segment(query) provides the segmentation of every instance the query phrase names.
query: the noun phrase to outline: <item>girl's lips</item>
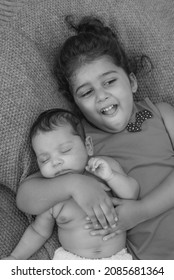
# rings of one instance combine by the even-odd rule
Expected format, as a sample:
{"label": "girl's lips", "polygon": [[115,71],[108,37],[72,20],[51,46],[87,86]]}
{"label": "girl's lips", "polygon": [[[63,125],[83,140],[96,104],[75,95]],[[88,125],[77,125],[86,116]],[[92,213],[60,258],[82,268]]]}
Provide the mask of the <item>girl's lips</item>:
{"label": "girl's lips", "polygon": [[117,104],[113,104],[107,107],[102,108],[100,111],[103,115],[108,115],[108,116],[112,115],[116,112],[118,105]]}

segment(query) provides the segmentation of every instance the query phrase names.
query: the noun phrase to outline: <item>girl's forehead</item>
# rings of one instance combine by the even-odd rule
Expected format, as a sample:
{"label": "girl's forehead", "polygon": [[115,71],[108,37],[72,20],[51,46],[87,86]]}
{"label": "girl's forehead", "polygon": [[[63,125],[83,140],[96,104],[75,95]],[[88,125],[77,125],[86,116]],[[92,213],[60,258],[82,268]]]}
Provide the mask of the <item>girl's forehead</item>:
{"label": "girl's forehead", "polygon": [[119,68],[113,61],[109,56],[104,56],[102,57],[101,57],[92,61],[89,61],[80,65],[77,67],[72,76],[72,81],[76,81],[76,80],[81,78],[83,79],[86,77],[84,76],[89,77],[89,75],[93,76],[94,75],[103,75],[106,71],[106,73],[109,71],[119,69]]}
{"label": "girl's forehead", "polygon": [[105,56],[102,56],[92,60],[88,60],[85,62],[81,64],[79,64],[79,66],[76,70],[75,72],[78,72],[83,70],[84,69],[96,66],[97,67],[102,65],[107,66],[116,66],[116,64],[115,64],[113,59],[109,56],[107,55],[103,55]]}

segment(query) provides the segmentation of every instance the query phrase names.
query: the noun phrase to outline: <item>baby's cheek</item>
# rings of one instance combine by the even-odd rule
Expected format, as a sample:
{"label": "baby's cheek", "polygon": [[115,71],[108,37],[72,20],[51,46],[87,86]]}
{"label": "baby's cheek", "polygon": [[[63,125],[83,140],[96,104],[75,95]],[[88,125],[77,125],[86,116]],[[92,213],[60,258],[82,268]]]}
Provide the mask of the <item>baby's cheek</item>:
{"label": "baby's cheek", "polygon": [[45,177],[45,171],[43,167],[40,167],[40,171],[43,177]]}
{"label": "baby's cheek", "polygon": [[47,178],[51,178],[52,176],[52,174],[50,170],[47,166],[42,166],[41,168],[40,166],[40,171],[43,177]]}

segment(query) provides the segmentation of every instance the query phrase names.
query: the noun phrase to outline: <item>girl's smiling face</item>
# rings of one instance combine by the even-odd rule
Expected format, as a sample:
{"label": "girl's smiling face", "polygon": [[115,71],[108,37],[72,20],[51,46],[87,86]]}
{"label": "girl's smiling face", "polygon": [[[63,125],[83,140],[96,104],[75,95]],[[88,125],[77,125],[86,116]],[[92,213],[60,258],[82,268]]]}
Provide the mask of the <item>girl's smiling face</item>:
{"label": "girl's smiling face", "polygon": [[133,92],[136,92],[137,88],[137,82],[135,77],[133,73],[128,76],[122,68],[115,65],[112,60],[109,56],[104,56],[99,58],[92,62],[86,63],[76,70],[74,74],[71,79],[71,83],[73,95],[75,102],[86,118],[90,122],[100,129],[109,132],[114,133],[122,131],[127,125],[129,121],[133,111]]}

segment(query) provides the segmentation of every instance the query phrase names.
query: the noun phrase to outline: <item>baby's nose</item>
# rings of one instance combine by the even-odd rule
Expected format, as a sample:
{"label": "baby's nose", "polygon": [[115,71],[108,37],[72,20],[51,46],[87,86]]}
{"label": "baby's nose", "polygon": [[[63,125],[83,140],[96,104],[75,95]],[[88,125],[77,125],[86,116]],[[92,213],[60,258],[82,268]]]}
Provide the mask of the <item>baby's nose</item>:
{"label": "baby's nose", "polygon": [[53,166],[59,166],[60,164],[60,167],[63,163],[63,159],[59,158],[54,158],[52,161]]}

